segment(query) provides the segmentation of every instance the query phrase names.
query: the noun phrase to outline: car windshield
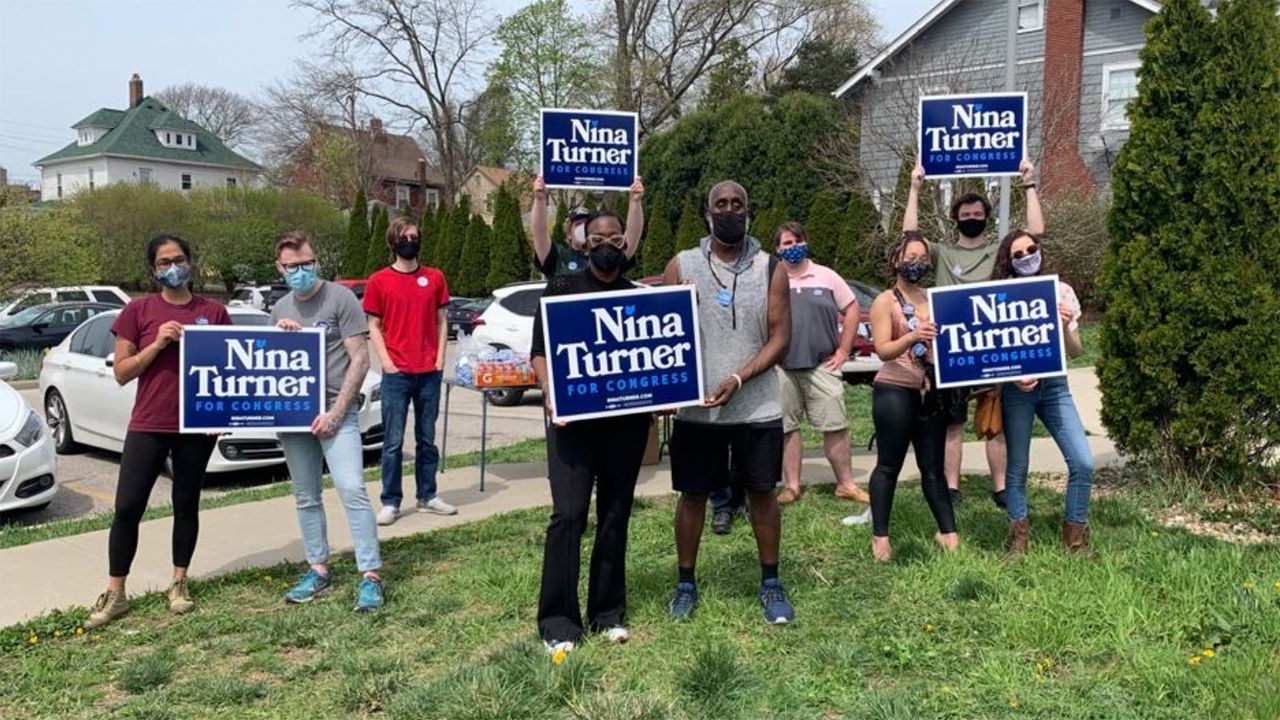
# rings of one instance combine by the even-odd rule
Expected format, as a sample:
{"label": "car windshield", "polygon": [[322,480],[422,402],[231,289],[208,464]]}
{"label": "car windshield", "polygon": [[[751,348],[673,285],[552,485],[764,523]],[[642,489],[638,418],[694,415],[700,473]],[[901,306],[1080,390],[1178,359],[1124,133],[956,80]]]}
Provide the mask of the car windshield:
{"label": "car windshield", "polygon": [[233,324],[240,326],[267,326],[271,324],[270,320],[270,316],[263,314],[247,314],[235,313],[230,316]]}
{"label": "car windshield", "polygon": [[37,306],[28,308],[10,317],[4,324],[6,327],[20,327],[29,325],[37,318],[45,313],[47,309],[41,306]]}

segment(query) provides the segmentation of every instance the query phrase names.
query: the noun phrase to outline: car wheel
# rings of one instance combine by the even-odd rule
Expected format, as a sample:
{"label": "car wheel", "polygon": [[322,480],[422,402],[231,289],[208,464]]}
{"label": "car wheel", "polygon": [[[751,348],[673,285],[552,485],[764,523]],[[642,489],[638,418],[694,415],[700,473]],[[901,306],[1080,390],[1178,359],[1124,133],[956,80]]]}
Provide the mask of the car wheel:
{"label": "car wheel", "polygon": [[46,422],[50,429],[57,454],[68,454],[76,451],[79,446],[74,440],[73,432],[65,400],[57,390],[53,389],[46,395],[45,406]]}
{"label": "car wheel", "polygon": [[490,403],[495,406],[506,407],[511,407],[519,405],[525,391],[522,389],[506,389],[502,390],[491,391],[486,393]]}

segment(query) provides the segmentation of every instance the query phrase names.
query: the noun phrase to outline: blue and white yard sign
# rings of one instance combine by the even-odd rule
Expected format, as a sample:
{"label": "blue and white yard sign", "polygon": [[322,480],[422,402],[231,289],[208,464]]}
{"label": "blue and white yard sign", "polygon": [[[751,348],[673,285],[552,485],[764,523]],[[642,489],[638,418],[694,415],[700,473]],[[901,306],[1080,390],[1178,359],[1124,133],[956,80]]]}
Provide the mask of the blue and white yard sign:
{"label": "blue and white yard sign", "polygon": [[308,328],[293,332],[270,328],[245,328],[230,326],[185,326],[180,344],[180,432],[226,432],[249,429],[309,432],[313,419],[325,410],[325,359],[324,330]]}
{"label": "blue and white yard sign", "polygon": [[545,297],[541,307],[548,374],[553,394],[554,418],[558,422],[624,415],[700,404],[703,396],[702,366],[694,287],[680,286]]}
{"label": "blue and white yard sign", "polygon": [[1026,93],[994,93],[966,95],[923,96],[920,102],[919,157],[927,176],[932,179],[960,178],[974,176],[1017,176],[1019,166],[1026,153]]}
{"label": "blue and white yard sign", "polygon": [[970,386],[1065,375],[1067,371],[1061,320],[1058,310],[1058,280],[1057,275],[969,284],[928,289],[930,304],[938,332],[934,345],[935,386],[939,388]]}
{"label": "blue and white yard sign", "polygon": [[609,190],[628,190],[636,176],[638,123],[638,115],[626,112],[553,109],[543,108],[540,120],[541,173],[548,188]]}

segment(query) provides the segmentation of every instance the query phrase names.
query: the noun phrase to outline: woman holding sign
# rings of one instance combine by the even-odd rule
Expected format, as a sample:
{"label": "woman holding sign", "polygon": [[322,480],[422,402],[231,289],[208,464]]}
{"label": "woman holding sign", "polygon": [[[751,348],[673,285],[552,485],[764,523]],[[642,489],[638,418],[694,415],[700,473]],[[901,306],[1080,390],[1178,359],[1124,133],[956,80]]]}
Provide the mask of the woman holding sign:
{"label": "woman holding sign", "polygon": [[[1039,416],[1062,452],[1068,467],[1068,479],[1061,536],[1062,547],[1071,552],[1087,552],[1089,536],[1087,520],[1093,470],[1093,460],[1084,429],[1072,397],[1066,377],[1053,377],[1002,384],[1001,389],[1003,424],[1008,446],[1007,489],[1010,553],[1024,554],[1029,548],[1029,529],[1026,488],[1032,427],[1035,416]],[[1041,275],[1045,269],[1043,249],[1036,237],[1026,230],[1014,230],[1003,239],[997,252],[992,280]],[[1069,357],[1079,357],[1083,349],[1079,331],[1081,307],[1073,288],[1059,280],[1058,310],[1061,317],[1065,350]]]}
{"label": "woman holding sign", "polygon": [[888,533],[894,491],[909,446],[914,447],[923,493],[938,526],[937,541],[946,551],[954,551],[959,543],[950,493],[944,478],[945,441],[950,407],[932,385],[932,343],[936,333],[927,293],[919,284],[930,269],[930,249],[920,233],[907,231],[889,260],[898,278],[893,287],[881,293],[871,305],[871,322],[876,353],[884,363],[874,380],[872,405],[878,455],[870,483],[873,529],[872,548],[875,559],[883,563],[893,559]]}
{"label": "woman holding sign", "polygon": [[167,459],[172,459],[173,555],[173,580],[167,594],[170,611],[181,614],[194,608],[187,586],[187,570],[196,545],[200,494],[207,464],[216,441],[212,435],[179,433],[179,343],[185,325],[226,325],[232,322],[224,306],[193,294],[188,286],[193,273],[193,259],[188,243],[177,236],[160,235],[148,242],[146,253],[148,269],[161,288],[159,293],[131,301],[122,311],[110,329],[116,337],[113,365],[115,380],[122,386],[137,380],[136,398],[123,447],[115,500],[115,512],[109,536],[109,580],[107,590],[97,599],[85,628],[104,626],[130,609],[124,585],[137,549],[139,525],[153,487]]}
{"label": "woman holding sign", "polygon": [[[653,416],[648,413],[557,423],[548,430],[547,449],[553,511],[546,535],[537,627],[549,653],[556,655],[572,651],[585,633],[578,600],[581,537],[585,531],[593,485],[597,496],[597,525],[588,585],[587,616],[590,631],[602,633],[610,642],[625,643],[630,637],[624,623],[626,598],[625,563],[627,537],[635,487]],[[586,221],[587,271],[557,276],[549,282],[544,296],[627,290],[636,286],[621,276],[626,241],[620,219],[610,211],[600,211]],[[554,414],[541,313],[536,314],[530,355],[543,391],[548,417]]]}

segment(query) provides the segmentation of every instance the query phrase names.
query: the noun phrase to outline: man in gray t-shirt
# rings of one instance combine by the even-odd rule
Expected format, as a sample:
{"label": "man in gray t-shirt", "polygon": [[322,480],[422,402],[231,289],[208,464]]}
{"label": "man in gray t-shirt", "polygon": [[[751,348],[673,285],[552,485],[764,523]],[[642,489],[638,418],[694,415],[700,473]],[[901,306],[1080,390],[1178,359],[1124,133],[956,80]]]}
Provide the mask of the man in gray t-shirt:
{"label": "man in gray t-shirt", "polygon": [[361,579],[356,594],[355,611],[370,611],[382,607],[384,600],[383,585],[378,573],[381,564],[376,521],[363,479],[363,449],[358,420],[359,392],[369,368],[366,315],[350,289],[318,279],[318,265],[309,235],[296,231],[283,234],[276,245],[276,264],[292,291],[274,305],[271,317],[278,328],[295,331],[310,327],[324,329],[326,342],[326,405],[311,424],[310,431],[279,434],[293,485],[305,553],[310,569],[284,599],[290,603],[306,603],[332,588],[328,565],[329,553],[321,478],[326,461],[347,517]]}

